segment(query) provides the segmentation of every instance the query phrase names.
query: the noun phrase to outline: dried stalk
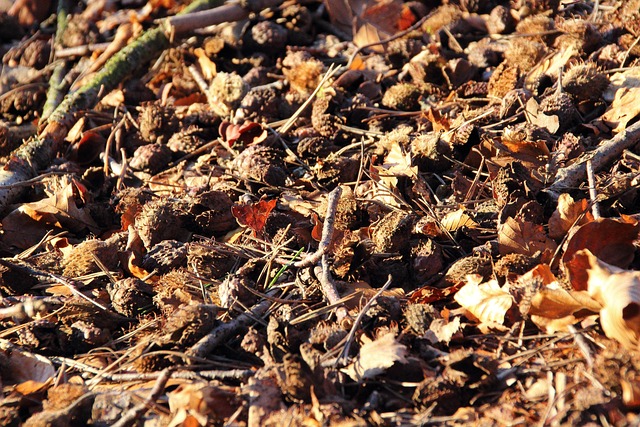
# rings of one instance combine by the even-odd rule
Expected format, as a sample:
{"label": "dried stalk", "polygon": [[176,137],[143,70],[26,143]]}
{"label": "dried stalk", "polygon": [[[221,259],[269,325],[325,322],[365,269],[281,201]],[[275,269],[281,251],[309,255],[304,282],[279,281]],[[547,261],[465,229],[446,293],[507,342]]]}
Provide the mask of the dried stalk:
{"label": "dried stalk", "polygon": [[559,171],[553,184],[547,188],[547,192],[555,198],[556,198],[569,187],[575,187],[584,182],[587,176],[586,165],[587,161],[591,161],[593,165],[594,173],[600,170],[610,163],[620,158],[625,149],[631,148],[640,141],[640,122],[637,122],[632,125],[609,140],[603,141],[598,148],[583,155],[581,160]]}
{"label": "dried stalk", "polygon": [[586,171],[588,180],[589,190],[589,194],[592,205],[592,214],[595,220],[601,218],[600,210],[599,205],[597,198],[597,190],[595,176],[591,160],[586,161]]}

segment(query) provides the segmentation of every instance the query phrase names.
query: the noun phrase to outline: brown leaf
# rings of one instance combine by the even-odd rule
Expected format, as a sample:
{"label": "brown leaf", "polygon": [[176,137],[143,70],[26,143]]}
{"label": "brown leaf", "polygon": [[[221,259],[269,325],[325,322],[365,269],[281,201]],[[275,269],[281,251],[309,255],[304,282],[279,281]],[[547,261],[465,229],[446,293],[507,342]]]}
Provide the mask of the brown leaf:
{"label": "brown leaf", "polygon": [[573,225],[583,225],[594,220],[593,216],[589,210],[589,203],[587,199],[583,199],[575,201],[567,192],[560,195],[556,209],[549,220],[549,237],[556,239],[564,237]]}
{"label": "brown leaf", "polygon": [[428,330],[424,337],[432,343],[442,342],[448,344],[451,339],[461,328],[460,317],[458,315],[452,319],[434,319],[431,323]]}
{"label": "brown leaf", "polygon": [[220,134],[229,145],[232,146],[246,147],[253,144],[256,144],[264,140],[268,135],[267,130],[262,127],[259,123],[251,122],[246,122],[241,125],[237,125],[226,121],[223,121],[220,125],[219,130]]}
{"label": "brown leaf", "polygon": [[266,223],[268,217],[271,212],[276,206],[277,200],[275,199],[269,201],[261,200],[257,203],[239,204],[232,206],[232,213],[240,225],[250,228],[256,233],[260,233],[263,229]]}
{"label": "brown leaf", "polygon": [[36,23],[40,23],[42,21],[48,16],[51,3],[50,0],[16,0],[8,11],[8,15],[17,17],[21,26],[30,26]]}
{"label": "brown leaf", "polygon": [[424,304],[445,300],[452,296],[462,288],[465,284],[464,282],[460,282],[455,285],[444,288],[438,288],[427,286],[425,286],[414,291],[411,295],[410,301],[413,303]]}
{"label": "brown leaf", "polygon": [[87,131],[82,134],[80,140],[69,146],[66,155],[67,159],[82,164],[88,164],[94,161],[104,149],[106,140],[103,136],[96,132],[91,131]]}
{"label": "brown leaf", "polygon": [[[411,25],[410,23],[415,22],[415,17],[407,7],[399,0],[325,0],[325,4],[331,20],[342,32],[353,35],[353,42],[359,47],[380,41]],[[385,48],[380,45],[376,45],[371,49],[380,52]]]}
{"label": "brown leaf", "polygon": [[479,225],[467,214],[466,214],[464,209],[458,209],[458,210],[447,214],[441,221],[442,226],[446,231],[454,232],[458,230],[463,227],[474,228]]}
{"label": "brown leaf", "polygon": [[366,342],[360,349],[360,351],[354,362],[347,366],[344,370],[352,379],[359,381],[372,378],[384,372],[397,362],[403,363],[406,362],[407,347],[397,341],[393,333],[388,333],[373,341]]}
{"label": "brown leaf", "polygon": [[[3,368],[3,382],[8,380],[16,384],[19,384],[28,381],[33,381],[37,383],[44,383],[54,378],[56,370],[51,362],[46,357],[23,350],[6,340],[0,339],[0,352],[3,356],[5,365]],[[5,373],[9,374],[5,380]]]}
{"label": "brown leaf", "polygon": [[600,320],[603,330],[608,337],[615,339],[629,349],[638,349],[640,342],[640,272],[624,270],[604,263],[586,249],[575,254],[574,258],[586,257],[589,267],[587,271],[588,277],[588,293],[603,306],[600,312]]}
{"label": "brown leaf", "polygon": [[426,117],[432,124],[434,131],[449,131],[451,127],[448,119],[440,114],[438,110],[429,107],[425,113]]}
{"label": "brown leaf", "polygon": [[540,111],[540,107],[537,101],[532,97],[527,101],[525,113],[528,121],[540,127],[545,128],[552,134],[556,132],[560,126],[559,119],[557,115],[548,115]]}
{"label": "brown leaf", "polygon": [[587,249],[600,260],[608,264],[622,268],[628,268],[634,258],[635,248],[633,242],[637,239],[640,228],[640,224],[632,218],[624,217],[620,219],[601,218],[580,226],[568,241],[562,260],[565,270],[569,276],[572,287],[577,290],[586,290],[588,277],[581,259],[573,259],[575,254],[582,249]]}
{"label": "brown leaf", "polygon": [[516,253],[526,255],[533,255],[537,252],[543,252],[546,250],[554,251],[557,245],[552,240],[548,238],[542,226],[521,219],[517,220],[511,217],[509,217],[498,231],[498,241],[500,254]]}
{"label": "brown leaf", "polygon": [[87,191],[85,187],[74,179],[70,179],[65,187],[50,196],[38,201],[24,204],[13,211],[2,220],[2,227],[4,231],[3,242],[8,245],[13,245],[23,249],[36,243],[52,228],[64,229],[77,233],[87,230],[97,234],[101,230],[84,208],[79,208],[78,204],[83,204]]}
{"label": "brown leaf", "polygon": [[612,102],[610,106],[601,118],[608,126],[614,127],[613,132],[619,132],[625,129],[628,122],[635,118],[640,112],[640,70],[636,67],[632,67],[624,72],[617,73],[610,77],[611,84],[604,94],[606,100]]}

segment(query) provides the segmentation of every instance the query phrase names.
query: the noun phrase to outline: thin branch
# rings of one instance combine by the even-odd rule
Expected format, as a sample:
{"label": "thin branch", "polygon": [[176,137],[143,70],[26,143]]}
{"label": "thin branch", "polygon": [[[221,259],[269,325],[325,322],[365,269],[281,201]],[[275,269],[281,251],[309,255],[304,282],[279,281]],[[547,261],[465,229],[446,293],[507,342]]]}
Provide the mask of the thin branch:
{"label": "thin branch", "polygon": [[[227,340],[231,335],[236,333],[237,331],[254,323],[256,318],[262,317],[271,306],[272,302],[269,300],[263,300],[255,305],[247,312],[241,314],[228,322],[218,325],[205,336],[201,339],[186,352],[186,355],[204,358],[218,346]],[[273,294],[269,291],[268,295]]]}
{"label": "thin branch", "polygon": [[331,242],[335,228],[335,216],[337,211],[337,207],[342,193],[342,188],[338,186],[329,193],[327,200],[327,208],[324,221],[321,239],[317,251],[308,255],[303,259],[295,263],[294,266],[298,268],[304,268],[316,265],[327,251]]}
{"label": "thin branch", "polygon": [[601,142],[598,148],[583,155],[581,160],[562,169],[558,173],[554,182],[546,191],[553,196],[557,197],[569,187],[575,187],[585,181],[586,175],[586,163],[590,160],[593,164],[593,168],[596,173],[610,163],[620,158],[625,149],[631,148],[640,141],[640,122],[636,122],[612,138],[608,140]]}
{"label": "thin branch", "polygon": [[147,399],[143,402],[137,405],[125,413],[117,422],[112,425],[112,427],[128,427],[134,425],[139,418],[157,401],[164,392],[167,383],[172,376],[173,368],[167,368],[160,373]]}
{"label": "thin branch", "polygon": [[589,194],[592,205],[592,213],[595,220],[601,218],[600,209],[599,204],[597,198],[597,191],[595,177],[591,160],[586,161],[586,171],[588,180],[589,190]]}

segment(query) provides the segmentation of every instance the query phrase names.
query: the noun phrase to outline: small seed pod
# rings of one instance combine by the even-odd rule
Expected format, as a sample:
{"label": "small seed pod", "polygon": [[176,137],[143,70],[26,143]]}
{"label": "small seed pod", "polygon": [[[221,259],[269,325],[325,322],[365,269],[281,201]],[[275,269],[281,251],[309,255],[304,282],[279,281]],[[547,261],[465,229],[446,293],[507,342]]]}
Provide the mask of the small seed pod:
{"label": "small seed pod", "polygon": [[608,85],[609,81],[606,75],[598,71],[597,66],[593,63],[582,63],[569,68],[564,74],[562,79],[563,89],[579,101],[588,100],[594,101],[599,99]]}
{"label": "small seed pod", "polygon": [[387,107],[401,111],[414,111],[420,109],[419,100],[422,93],[418,86],[410,83],[399,83],[387,89],[382,98],[382,104]]}
{"label": "small seed pod", "polygon": [[186,202],[173,201],[162,198],[153,200],[145,204],[135,220],[135,228],[144,244],[147,249],[151,249],[155,245],[164,240],[171,240],[186,241],[191,234],[185,227],[185,211],[187,207]]}
{"label": "small seed pod", "polygon": [[164,142],[169,136],[173,134],[178,125],[178,121],[175,115],[175,111],[172,107],[160,105],[156,103],[151,103],[143,106],[139,119],[139,127],[141,136],[145,141],[152,142]]}
{"label": "small seed pod", "polygon": [[131,168],[135,170],[144,171],[155,174],[163,170],[169,163],[172,157],[172,152],[170,148],[165,145],[159,144],[147,144],[137,148],[132,157],[129,164]]}
{"label": "small seed pod", "polygon": [[127,317],[134,318],[153,307],[153,288],[141,280],[136,278],[130,277],[116,282],[107,286],[107,291],[109,294],[113,308],[116,312]]}
{"label": "small seed pod", "polygon": [[155,270],[158,275],[163,275],[174,269],[185,265],[187,257],[187,250],[184,243],[174,240],[165,240],[153,246],[148,253],[143,256],[141,267],[146,271],[151,272]]}
{"label": "small seed pod", "polygon": [[95,258],[99,259],[106,268],[110,270],[116,270],[119,261],[117,256],[118,248],[117,241],[105,241],[94,239],[84,241],[73,248],[66,260],[63,272],[64,277],[65,276],[74,278],[102,271],[95,261]]}
{"label": "small seed pod", "polygon": [[287,174],[284,167],[283,157],[280,151],[273,148],[259,145],[251,145],[244,150],[233,160],[232,167],[244,180],[253,180],[273,186],[283,186],[285,182]]}

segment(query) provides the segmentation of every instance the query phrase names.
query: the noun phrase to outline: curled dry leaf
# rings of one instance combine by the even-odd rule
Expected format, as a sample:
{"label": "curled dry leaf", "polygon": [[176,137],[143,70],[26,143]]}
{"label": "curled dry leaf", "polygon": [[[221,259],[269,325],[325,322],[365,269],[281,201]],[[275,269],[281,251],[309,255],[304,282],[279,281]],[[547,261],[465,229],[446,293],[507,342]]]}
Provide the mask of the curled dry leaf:
{"label": "curled dry leaf", "polygon": [[549,220],[549,237],[556,239],[564,237],[573,225],[583,225],[594,220],[593,216],[589,210],[589,203],[587,199],[583,199],[576,201],[567,193],[559,195],[558,204],[556,209]]}
{"label": "curled dry leaf", "polygon": [[372,378],[382,373],[397,362],[406,363],[406,355],[408,351],[407,347],[397,341],[393,333],[388,333],[375,340],[365,343],[360,349],[359,354],[351,364],[344,368],[344,372],[348,374],[354,380],[359,381]]}
{"label": "curled dry leaf", "polygon": [[425,335],[425,338],[434,344],[440,342],[448,344],[454,335],[460,330],[461,326],[460,317],[456,316],[451,319],[434,319],[431,323],[428,330]]}
{"label": "curled dry leaf", "polygon": [[501,287],[495,279],[485,283],[481,283],[483,279],[480,275],[468,275],[466,284],[455,294],[454,299],[472,315],[482,323],[496,323],[502,325],[504,322],[506,314],[513,304],[514,301],[512,296],[508,291],[506,287]]}
{"label": "curled dry leaf", "polygon": [[204,426],[213,423],[219,423],[231,416],[236,409],[235,396],[230,392],[217,387],[211,386],[203,382],[191,384],[182,384],[174,391],[167,393],[169,405],[173,418],[169,425],[174,427],[191,425],[196,426]]}
{"label": "curled dry leaf", "polygon": [[624,270],[604,263],[586,249],[575,254],[574,258],[584,258],[589,266],[587,270],[588,278],[588,293],[603,306],[600,312],[600,319],[603,330],[608,337],[615,339],[629,349],[637,349],[640,341],[640,272]]}
{"label": "curled dry leaf", "polygon": [[576,323],[585,317],[599,311],[601,306],[598,302],[592,299],[586,291],[573,291],[564,289],[556,278],[547,264],[541,264],[519,277],[513,285],[515,298],[518,303],[520,312],[524,316],[530,316],[532,321],[541,329],[550,333],[567,330],[568,326]]}
{"label": "curled dry leaf", "polygon": [[463,227],[474,228],[479,225],[467,214],[466,214],[464,209],[459,209],[459,210],[449,213],[441,220],[442,227],[447,231],[454,232],[458,230]]}
{"label": "curled dry leaf", "polygon": [[31,381],[39,383],[44,383],[53,378],[56,374],[56,370],[50,360],[43,356],[25,351],[6,340],[0,338],[0,352],[6,360],[6,366],[3,366],[3,383],[9,380],[15,384],[19,384],[27,381]]}
{"label": "curled dry leaf", "polygon": [[633,218],[624,216],[619,219],[603,218],[590,222],[578,228],[568,242],[562,259],[565,270],[569,277],[573,290],[587,290],[588,275],[585,267],[582,263],[585,258],[574,258],[575,253],[583,249],[587,249],[600,260],[608,264],[624,269],[628,267],[634,259],[635,247],[633,242],[637,239],[640,228],[640,224]]}
{"label": "curled dry leaf", "polygon": [[63,187],[48,197],[38,201],[24,204],[13,211],[2,220],[2,226],[4,233],[2,239],[6,245],[25,248],[37,243],[49,230],[56,228],[69,230],[75,233],[79,233],[88,230],[94,233],[99,233],[100,229],[83,205],[88,192],[82,184],[74,179],[69,179]]}
{"label": "curled dry leaf", "polygon": [[552,134],[556,132],[560,128],[560,124],[559,119],[557,115],[548,115],[541,111],[540,106],[536,100],[532,97],[527,101],[525,113],[528,121],[540,127],[545,128]]}
{"label": "curled dry leaf", "polygon": [[601,118],[608,126],[613,127],[613,132],[619,132],[625,129],[628,123],[640,113],[640,70],[636,67],[632,67],[624,72],[614,74],[610,80],[612,82],[604,94],[606,100],[612,102],[610,106]]}

